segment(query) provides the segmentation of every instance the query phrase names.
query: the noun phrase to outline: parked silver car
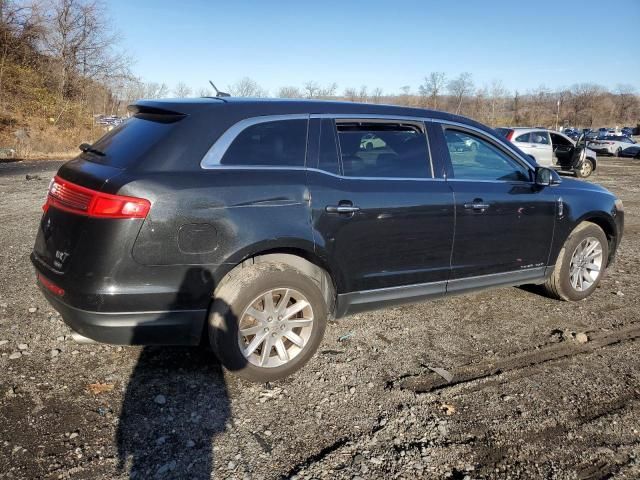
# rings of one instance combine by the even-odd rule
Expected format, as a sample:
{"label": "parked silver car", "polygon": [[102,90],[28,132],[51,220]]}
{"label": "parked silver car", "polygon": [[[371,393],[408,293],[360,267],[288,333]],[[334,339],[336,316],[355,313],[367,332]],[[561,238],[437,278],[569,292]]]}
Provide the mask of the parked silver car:
{"label": "parked silver car", "polygon": [[584,178],[590,176],[597,166],[597,153],[585,147],[584,134],[576,141],[562,133],[546,129],[522,127],[513,128],[497,128],[496,131],[515,145],[524,152],[534,158],[539,165],[566,171],[572,171],[579,177]]}
{"label": "parked silver car", "polygon": [[609,136],[588,142],[588,147],[598,153],[619,156],[621,152],[627,148],[636,144],[634,140],[628,137],[620,135]]}

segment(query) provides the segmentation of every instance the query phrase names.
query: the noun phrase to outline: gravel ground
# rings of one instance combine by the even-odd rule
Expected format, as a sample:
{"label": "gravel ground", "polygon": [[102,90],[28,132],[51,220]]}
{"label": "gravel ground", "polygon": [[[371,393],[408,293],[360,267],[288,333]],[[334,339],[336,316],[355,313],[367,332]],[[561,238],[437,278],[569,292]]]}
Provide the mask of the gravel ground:
{"label": "gravel ground", "polygon": [[[59,162],[0,164],[0,371],[0,478],[116,478],[454,478],[556,478],[561,479],[640,478],[640,292],[640,161],[602,158],[593,179],[620,195],[626,206],[626,232],[617,260],[594,295],[579,303],[563,303],[542,297],[533,289],[509,288],[352,316],[329,326],[319,352],[301,373],[272,385],[252,385],[223,372],[211,354],[196,348],[147,348],[75,344],[66,325],[39,294],[28,258],[41,212],[40,208],[48,182]],[[431,369],[443,369],[455,376],[448,382]]]}

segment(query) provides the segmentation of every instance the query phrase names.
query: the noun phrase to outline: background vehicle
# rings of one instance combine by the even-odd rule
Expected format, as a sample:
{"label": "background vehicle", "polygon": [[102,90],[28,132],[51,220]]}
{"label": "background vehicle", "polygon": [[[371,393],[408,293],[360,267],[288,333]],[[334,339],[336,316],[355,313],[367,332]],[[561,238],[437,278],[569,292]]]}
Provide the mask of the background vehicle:
{"label": "background vehicle", "polygon": [[[535,165],[527,155],[486,127],[465,117],[420,109],[353,103],[208,98],[176,101],[141,101],[131,108],[135,115],[60,168],[50,187],[32,256],[41,291],[78,334],[107,343],[199,345],[206,338],[226,368],[260,383],[286,376],[302,367],[318,349],[328,318],[491,287],[534,283],[544,285],[549,295],[562,300],[581,300],[594,292],[623,235],[623,205],[613,194],[594,184],[561,178],[551,169]],[[381,149],[366,149],[364,138],[385,144]],[[477,144],[477,149],[460,149],[458,145]]]}
{"label": "background vehicle", "polygon": [[640,145],[636,144],[634,145],[626,148],[621,151],[618,155],[620,157],[635,158],[640,159]]}
{"label": "background vehicle", "polygon": [[625,136],[609,136],[588,142],[587,144],[590,149],[598,153],[616,156],[620,156],[621,152],[625,149],[637,143],[634,140]]}
{"label": "background vehicle", "polygon": [[521,127],[501,128],[496,129],[502,136],[509,140],[520,149],[533,157],[539,165],[566,171],[572,171],[579,177],[588,177],[597,167],[596,153],[587,149],[583,159],[579,153],[584,146],[584,142],[578,142],[561,133],[550,130]]}

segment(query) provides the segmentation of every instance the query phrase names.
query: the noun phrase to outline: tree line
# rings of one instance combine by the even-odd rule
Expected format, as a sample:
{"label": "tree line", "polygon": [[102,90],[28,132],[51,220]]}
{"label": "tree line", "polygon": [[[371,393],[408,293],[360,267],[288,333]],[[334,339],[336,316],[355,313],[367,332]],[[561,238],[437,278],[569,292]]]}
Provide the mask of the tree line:
{"label": "tree line", "polygon": [[[194,89],[184,81],[171,86],[162,82],[146,81],[132,74],[133,61],[120,46],[120,35],[109,20],[105,5],[99,0],[0,0],[0,145],[13,142],[15,131],[27,131],[26,138],[34,132],[56,131],[51,140],[69,137],[72,142],[102,134],[94,129],[94,118],[99,114],[125,115],[127,105],[140,98],[191,97],[215,95],[205,79],[201,88]],[[437,109],[468,116],[493,126],[510,125],[555,126],[556,124],[589,127],[636,124],[640,116],[640,103],[637,91],[631,85],[621,84],[611,89],[592,83],[582,83],[563,88],[542,87],[525,91],[511,91],[498,79],[486,84],[477,84],[471,73],[464,72],[453,75],[435,71],[426,74],[419,85],[403,85],[393,92],[365,85],[340,87],[336,81],[325,85],[311,79],[302,85],[285,85],[271,92],[249,77],[242,78],[222,88],[234,96],[324,99],[393,104]],[[65,129],[65,135],[59,135],[59,129]]]}
{"label": "tree line", "polygon": [[[594,83],[579,83],[566,88],[552,89],[543,86],[525,91],[509,91],[500,80],[492,80],[490,84],[476,85],[471,73],[464,72],[450,78],[443,72],[432,72],[425,76],[422,83],[415,88],[409,85],[403,86],[396,92],[385,93],[380,87],[371,89],[365,85],[358,87],[347,87],[340,91],[337,83],[322,85],[315,81],[309,81],[300,87],[289,85],[278,88],[274,93],[274,97],[296,99],[326,99],[379,104],[383,103],[414,107],[436,109],[467,116],[492,126],[521,125],[553,127],[557,126],[594,127],[620,125],[636,125],[640,119],[640,99],[633,85],[619,84],[613,90]],[[204,88],[194,91],[183,82],[178,83],[172,90],[167,85],[135,80],[133,89],[127,96],[129,102],[141,97],[151,98],[176,97],[203,97],[215,95],[211,88]],[[269,97],[270,93],[250,77],[245,77],[226,87],[231,96],[248,97]]]}

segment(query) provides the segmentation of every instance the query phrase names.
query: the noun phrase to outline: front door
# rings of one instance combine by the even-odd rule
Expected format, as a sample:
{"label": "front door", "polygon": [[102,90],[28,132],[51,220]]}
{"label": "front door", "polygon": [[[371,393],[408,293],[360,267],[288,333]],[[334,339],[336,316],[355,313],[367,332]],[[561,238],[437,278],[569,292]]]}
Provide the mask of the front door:
{"label": "front door", "polygon": [[423,123],[385,120],[360,120],[317,118],[311,124],[307,168],[312,210],[312,226],[318,253],[326,259],[337,280],[339,293],[378,291],[375,295],[384,295],[383,290],[401,286],[424,284],[433,294],[444,293],[449,270],[454,225],[453,212],[453,195],[447,183],[433,178],[428,146]]}
{"label": "front door", "polygon": [[[451,279],[448,291],[453,291],[457,288],[463,289],[464,283],[459,280],[483,276],[482,281],[470,282],[479,286],[502,282],[507,277],[528,279],[543,275],[549,256],[555,218],[556,200],[552,187],[539,187],[533,181],[531,169],[495,139],[475,131],[444,125],[443,132],[452,169],[448,181],[455,195],[456,224],[453,250]],[[460,151],[456,147],[461,140],[477,142],[478,149],[471,151]]]}

